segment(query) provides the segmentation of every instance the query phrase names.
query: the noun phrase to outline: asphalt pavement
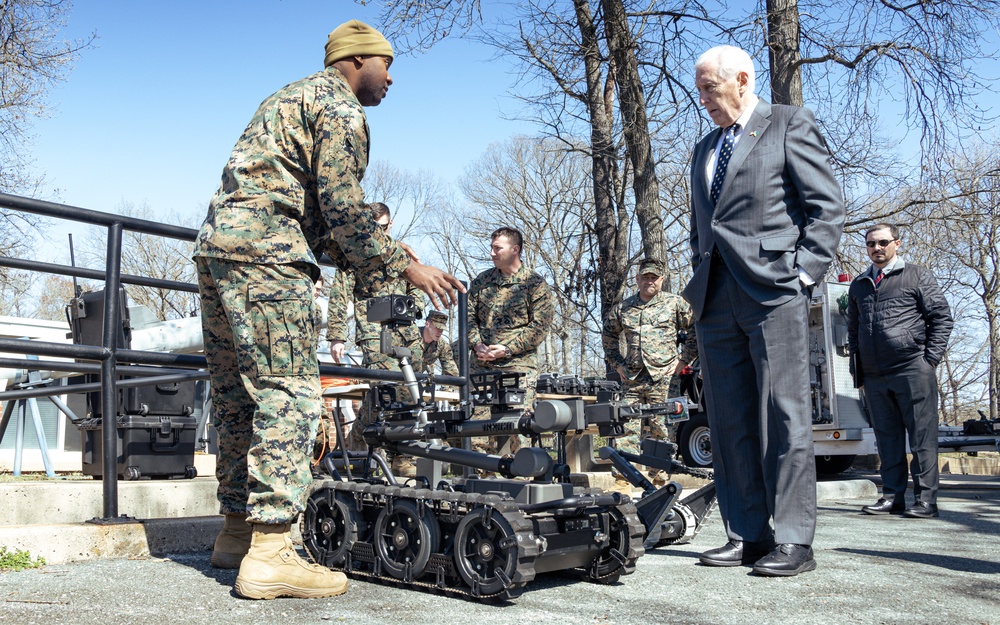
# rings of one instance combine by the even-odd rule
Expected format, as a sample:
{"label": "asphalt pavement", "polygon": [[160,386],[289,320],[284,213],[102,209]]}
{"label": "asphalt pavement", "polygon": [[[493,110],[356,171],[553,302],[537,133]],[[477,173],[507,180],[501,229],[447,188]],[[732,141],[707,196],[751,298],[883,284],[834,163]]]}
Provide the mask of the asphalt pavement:
{"label": "asphalt pavement", "polygon": [[820,500],[815,548],[818,569],[792,578],[765,578],[752,575],[748,567],[714,568],[698,564],[698,554],[726,541],[717,512],[692,543],[653,550],[639,559],[635,573],[610,586],[591,583],[564,572],[538,576],[517,600],[496,605],[353,579],[348,594],[332,599],[251,601],[236,597],[232,589],[236,572],[212,569],[207,551],[130,559],[97,559],[0,574],[0,623],[24,625],[88,624],[127,625],[182,623],[193,625],[305,624],[339,622],[362,625],[367,623],[612,624],[665,623],[711,625],[788,623],[825,624],[1000,624],[1000,478],[944,476],[939,502],[942,517],[928,520],[862,515],[859,508],[873,500],[835,496]]}

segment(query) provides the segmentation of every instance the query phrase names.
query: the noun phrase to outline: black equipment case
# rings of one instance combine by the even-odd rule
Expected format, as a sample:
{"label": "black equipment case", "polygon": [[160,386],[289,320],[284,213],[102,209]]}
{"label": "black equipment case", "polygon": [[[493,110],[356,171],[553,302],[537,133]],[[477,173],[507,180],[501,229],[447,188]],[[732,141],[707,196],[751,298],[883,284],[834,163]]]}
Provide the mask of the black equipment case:
{"label": "black equipment case", "polygon": [[[132,387],[119,390],[119,412],[128,415],[144,416],[148,415],[188,417],[193,414],[196,392],[195,381],[158,384],[152,386]],[[88,393],[88,411],[92,417],[99,418],[103,416],[100,392]],[[118,365],[118,380],[129,379],[132,377],[122,374],[128,371],[128,365]],[[88,376],[88,381],[96,383],[100,380],[99,376]]]}
{"label": "black equipment case", "polygon": [[[193,414],[196,395],[195,381],[120,389],[118,400],[118,413],[128,415],[189,416]],[[74,343],[101,346],[103,341],[104,290],[83,293],[76,301],[78,308],[76,314],[72,315],[72,326]],[[117,330],[117,347],[127,349],[131,347],[131,332],[127,296],[123,287],[119,292],[118,304],[122,323]],[[87,395],[88,413],[93,418],[103,417],[100,392],[92,392]],[[118,379],[129,379],[128,370],[130,365],[119,365],[117,369]],[[100,382],[100,376],[87,374],[85,382]]]}
{"label": "black equipment case", "polygon": [[[169,478],[174,477],[194,478],[197,474],[194,464],[197,422],[196,417],[123,415],[118,418],[117,429],[117,474],[125,480],[137,480],[143,477]],[[79,423],[83,439],[83,474],[102,478],[103,442],[102,419],[89,419]]]}

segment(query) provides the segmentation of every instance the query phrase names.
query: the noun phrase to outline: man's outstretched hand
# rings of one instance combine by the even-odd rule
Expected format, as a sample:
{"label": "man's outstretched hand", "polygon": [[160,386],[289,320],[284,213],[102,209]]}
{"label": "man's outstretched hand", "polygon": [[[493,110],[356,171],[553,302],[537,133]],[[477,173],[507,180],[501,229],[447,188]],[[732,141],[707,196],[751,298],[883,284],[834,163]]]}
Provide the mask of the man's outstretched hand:
{"label": "man's outstretched hand", "polygon": [[465,293],[466,289],[457,278],[437,268],[412,260],[402,275],[407,281],[428,294],[435,308],[440,310],[457,304],[457,291]]}

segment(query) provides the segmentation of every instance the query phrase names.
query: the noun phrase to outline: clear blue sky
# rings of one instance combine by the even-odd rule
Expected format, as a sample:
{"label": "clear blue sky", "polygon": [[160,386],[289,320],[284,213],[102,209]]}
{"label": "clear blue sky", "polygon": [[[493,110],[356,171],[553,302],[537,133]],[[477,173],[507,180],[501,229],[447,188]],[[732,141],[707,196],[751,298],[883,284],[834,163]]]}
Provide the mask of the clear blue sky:
{"label": "clear blue sky", "polygon": [[[261,101],[284,85],[321,69],[328,32],[353,17],[375,24],[377,10],[346,0],[244,0],[239,3],[179,0],[168,2],[77,0],[62,35],[76,40],[96,31],[96,45],[83,51],[73,71],[50,93],[51,117],[35,123],[32,151],[36,168],[62,203],[113,213],[121,201],[149,205],[158,216],[173,212],[201,219],[232,147]],[[491,143],[525,131],[523,126],[504,120],[501,111],[514,114],[518,103],[506,95],[512,79],[507,67],[490,59],[492,50],[468,41],[445,41],[426,54],[396,57],[390,72],[395,81],[382,105],[367,109],[372,136],[371,158],[411,171],[428,170],[449,183]],[[68,253],[58,244],[45,260],[68,263]],[[64,241],[66,229],[55,229],[55,236]]]}

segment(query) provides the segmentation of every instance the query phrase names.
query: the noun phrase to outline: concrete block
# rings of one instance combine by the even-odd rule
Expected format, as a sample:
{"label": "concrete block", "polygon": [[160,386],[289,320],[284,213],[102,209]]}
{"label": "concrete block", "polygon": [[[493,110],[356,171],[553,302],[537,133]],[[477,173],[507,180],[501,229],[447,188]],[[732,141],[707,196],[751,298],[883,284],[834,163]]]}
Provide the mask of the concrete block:
{"label": "concrete block", "polygon": [[862,499],[878,499],[878,489],[873,481],[865,479],[847,479],[843,480],[817,482],[817,500]]}
{"label": "concrete block", "polygon": [[179,519],[155,519],[143,522],[102,525],[86,523],[46,525],[0,526],[0,544],[12,551],[20,550],[27,551],[33,557],[42,557],[50,565],[95,559],[118,558],[142,558],[159,555],[209,550],[222,527],[222,515],[210,517],[198,517]]}
{"label": "concrete block", "polygon": [[988,452],[983,452],[976,456],[960,455],[956,454],[940,455],[938,459],[939,469],[941,473],[969,475],[975,475],[996,476],[1000,475],[1000,455]]}
{"label": "concrete block", "polygon": [[[15,525],[76,523],[103,516],[103,484],[101,480],[82,479],[78,480],[37,480],[0,483],[0,498],[4,511],[3,525]],[[189,480],[141,480],[133,482],[118,481],[118,514],[142,519],[213,515],[218,513],[216,494],[218,484],[214,477]]]}

